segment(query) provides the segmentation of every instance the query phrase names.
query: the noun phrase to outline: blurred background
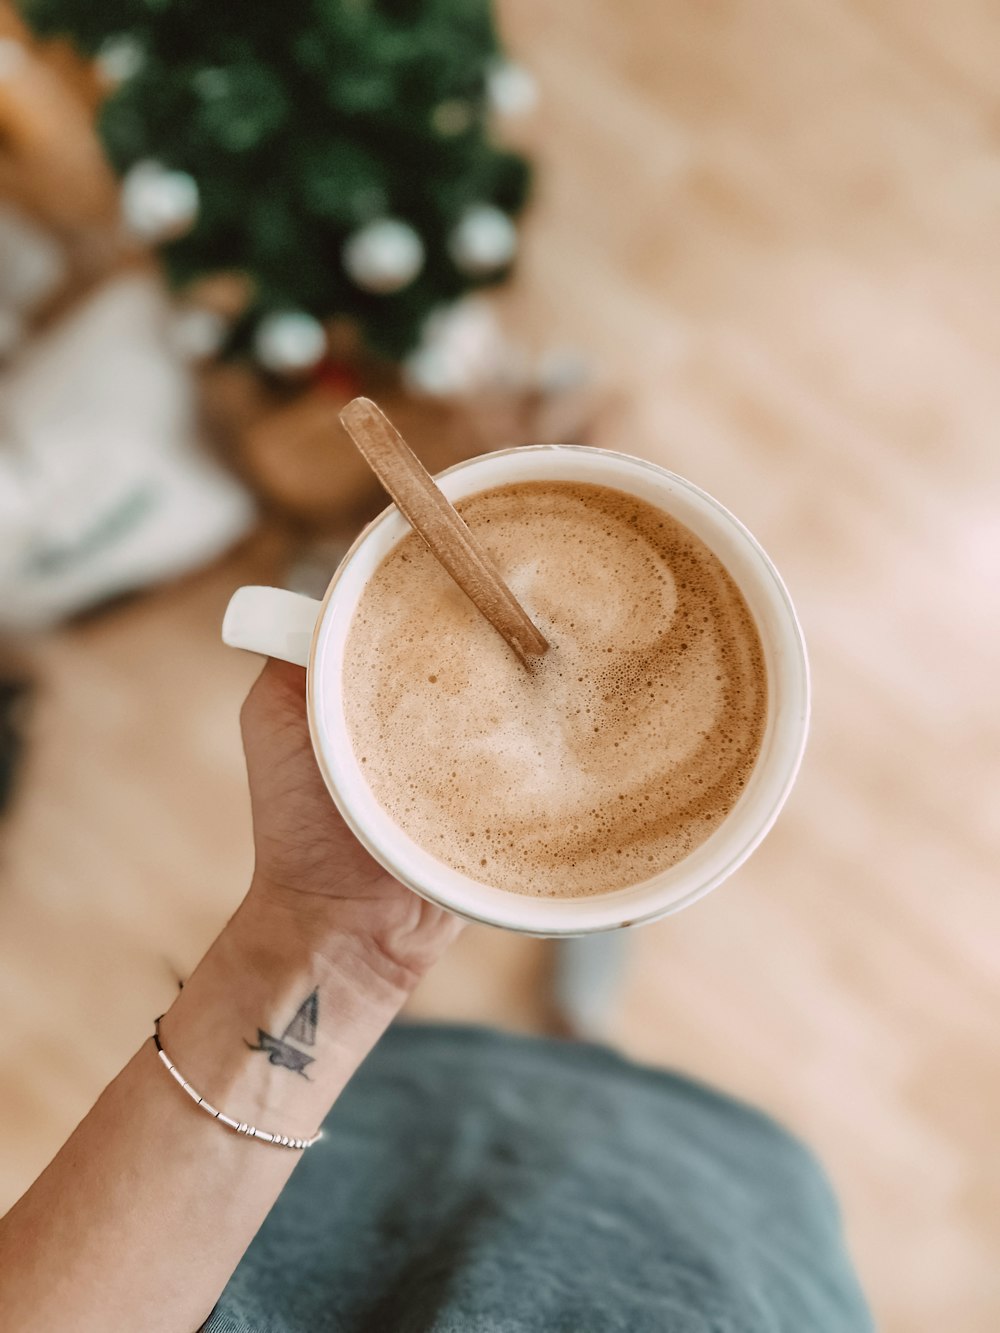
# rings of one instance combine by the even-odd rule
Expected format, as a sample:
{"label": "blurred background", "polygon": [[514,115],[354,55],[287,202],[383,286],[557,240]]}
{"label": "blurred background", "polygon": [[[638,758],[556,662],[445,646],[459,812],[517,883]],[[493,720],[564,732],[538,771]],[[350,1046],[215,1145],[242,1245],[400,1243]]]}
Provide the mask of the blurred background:
{"label": "blurred background", "polygon": [[[892,1333],[1000,1328],[1000,1081],[995,1048],[1000,982],[998,635],[1000,351],[1000,115],[995,71],[1000,15],[983,0],[914,6],[901,0],[723,0],[501,0],[409,0],[288,7],[30,0],[0,9],[0,967],[0,1210],[27,1186],[134,1048],[241,897],[250,873],[249,819],[236,715],[259,663],[220,645],[219,624],[231,590],[249,581],[320,591],[358,527],[383,503],[335,422],[340,405],[359,391],[379,398],[433,470],[486,449],[555,438],[642,454],[691,478],[738,512],[776,560],[800,609],[815,667],[815,729],[800,784],[769,841],[725,888],[691,910],[633,935],[624,992],[608,1020],[612,1041],[764,1105],[818,1149],[842,1196],[850,1242],[881,1327]],[[551,946],[473,927],[415,997],[414,1013],[546,1030]]]}

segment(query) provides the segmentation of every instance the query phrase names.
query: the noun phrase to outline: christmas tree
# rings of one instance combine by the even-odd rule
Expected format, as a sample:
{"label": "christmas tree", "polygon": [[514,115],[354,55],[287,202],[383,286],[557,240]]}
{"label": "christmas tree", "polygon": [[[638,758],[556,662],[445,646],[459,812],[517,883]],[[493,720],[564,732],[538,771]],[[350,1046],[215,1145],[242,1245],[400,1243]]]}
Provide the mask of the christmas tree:
{"label": "christmas tree", "polygon": [[23,12],[40,36],[64,36],[97,61],[110,87],[97,124],[109,158],[124,179],[123,210],[131,229],[159,247],[171,282],[179,287],[220,271],[239,270],[251,279],[251,301],[229,334],[224,351],[248,351],[272,371],[304,369],[323,357],[330,320],[349,318],[373,352],[399,360],[416,345],[427,317],[473,288],[503,278],[513,260],[517,240],[513,220],[526,201],[530,171],[524,159],[492,142],[489,122],[498,99],[516,95],[517,69],[504,64],[488,0],[304,0],[291,4],[204,5],[203,0],[21,0]]}

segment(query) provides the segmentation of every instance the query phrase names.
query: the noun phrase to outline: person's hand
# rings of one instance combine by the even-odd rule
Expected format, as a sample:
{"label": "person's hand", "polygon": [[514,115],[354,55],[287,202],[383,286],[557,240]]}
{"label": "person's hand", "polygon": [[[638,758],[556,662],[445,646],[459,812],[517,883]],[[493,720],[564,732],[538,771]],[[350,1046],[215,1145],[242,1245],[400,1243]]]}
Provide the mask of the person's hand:
{"label": "person's hand", "polygon": [[291,913],[321,937],[328,931],[348,933],[415,979],[425,971],[460,930],[459,919],[419,897],[390,876],[359,843],[341,817],[324,784],[312,749],[307,720],[304,669],[275,660],[268,660],[242,707],[241,722],[251,796],[256,862],[250,898],[280,912]]}

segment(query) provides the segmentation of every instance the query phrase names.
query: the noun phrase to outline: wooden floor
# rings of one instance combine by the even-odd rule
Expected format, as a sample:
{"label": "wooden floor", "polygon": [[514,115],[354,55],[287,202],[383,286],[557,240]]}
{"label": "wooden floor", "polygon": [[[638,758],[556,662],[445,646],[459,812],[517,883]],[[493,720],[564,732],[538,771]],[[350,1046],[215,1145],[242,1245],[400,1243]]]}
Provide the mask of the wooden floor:
{"label": "wooden floor", "polygon": [[[769,1107],[817,1147],[841,1191],[851,1243],[882,1328],[891,1333],[990,1333],[1000,1327],[1000,1082],[996,1043],[1000,982],[1000,802],[998,432],[1000,420],[1000,14],[988,0],[917,6],[906,0],[719,1],[509,0],[502,8],[509,41],[537,72],[545,98],[536,129],[542,183],[517,289],[504,298],[512,321],[541,340],[582,344],[625,397],[621,421],[601,441],[666,463],[734,507],[775,557],[801,610],[815,666],[815,728],[802,780],[776,831],[731,883],[694,909],[634,936],[632,969],[614,1033],[629,1052],[679,1067]],[[43,683],[20,801],[3,837],[0,900],[0,1206],[23,1189],[137,1042],[242,892],[249,864],[248,820],[237,736],[237,706],[256,664],[219,646],[218,623],[230,589],[243,580],[281,578],[282,541],[265,534],[220,567],[34,645]],[[419,1010],[531,1029],[541,1022],[546,945],[471,929],[419,995]]]}

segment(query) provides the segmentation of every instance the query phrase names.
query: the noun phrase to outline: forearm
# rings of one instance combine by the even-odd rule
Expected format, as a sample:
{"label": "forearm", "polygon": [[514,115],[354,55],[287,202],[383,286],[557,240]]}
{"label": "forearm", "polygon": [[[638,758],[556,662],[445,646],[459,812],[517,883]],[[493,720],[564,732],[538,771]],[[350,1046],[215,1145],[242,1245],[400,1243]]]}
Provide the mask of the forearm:
{"label": "forearm", "polygon": [[[189,1099],[162,1066],[150,1040],[108,1088],[41,1177],[0,1223],[0,1330],[29,1330],[141,1328],[149,1333],[189,1333],[203,1321],[302,1154],[234,1133]],[[318,923],[250,897],[215,943],[161,1023],[162,1046],[183,1076],[209,1103],[234,1119],[291,1136],[309,1137],[405,999],[414,979],[329,918]],[[281,1036],[306,1004],[287,1041]]]}

